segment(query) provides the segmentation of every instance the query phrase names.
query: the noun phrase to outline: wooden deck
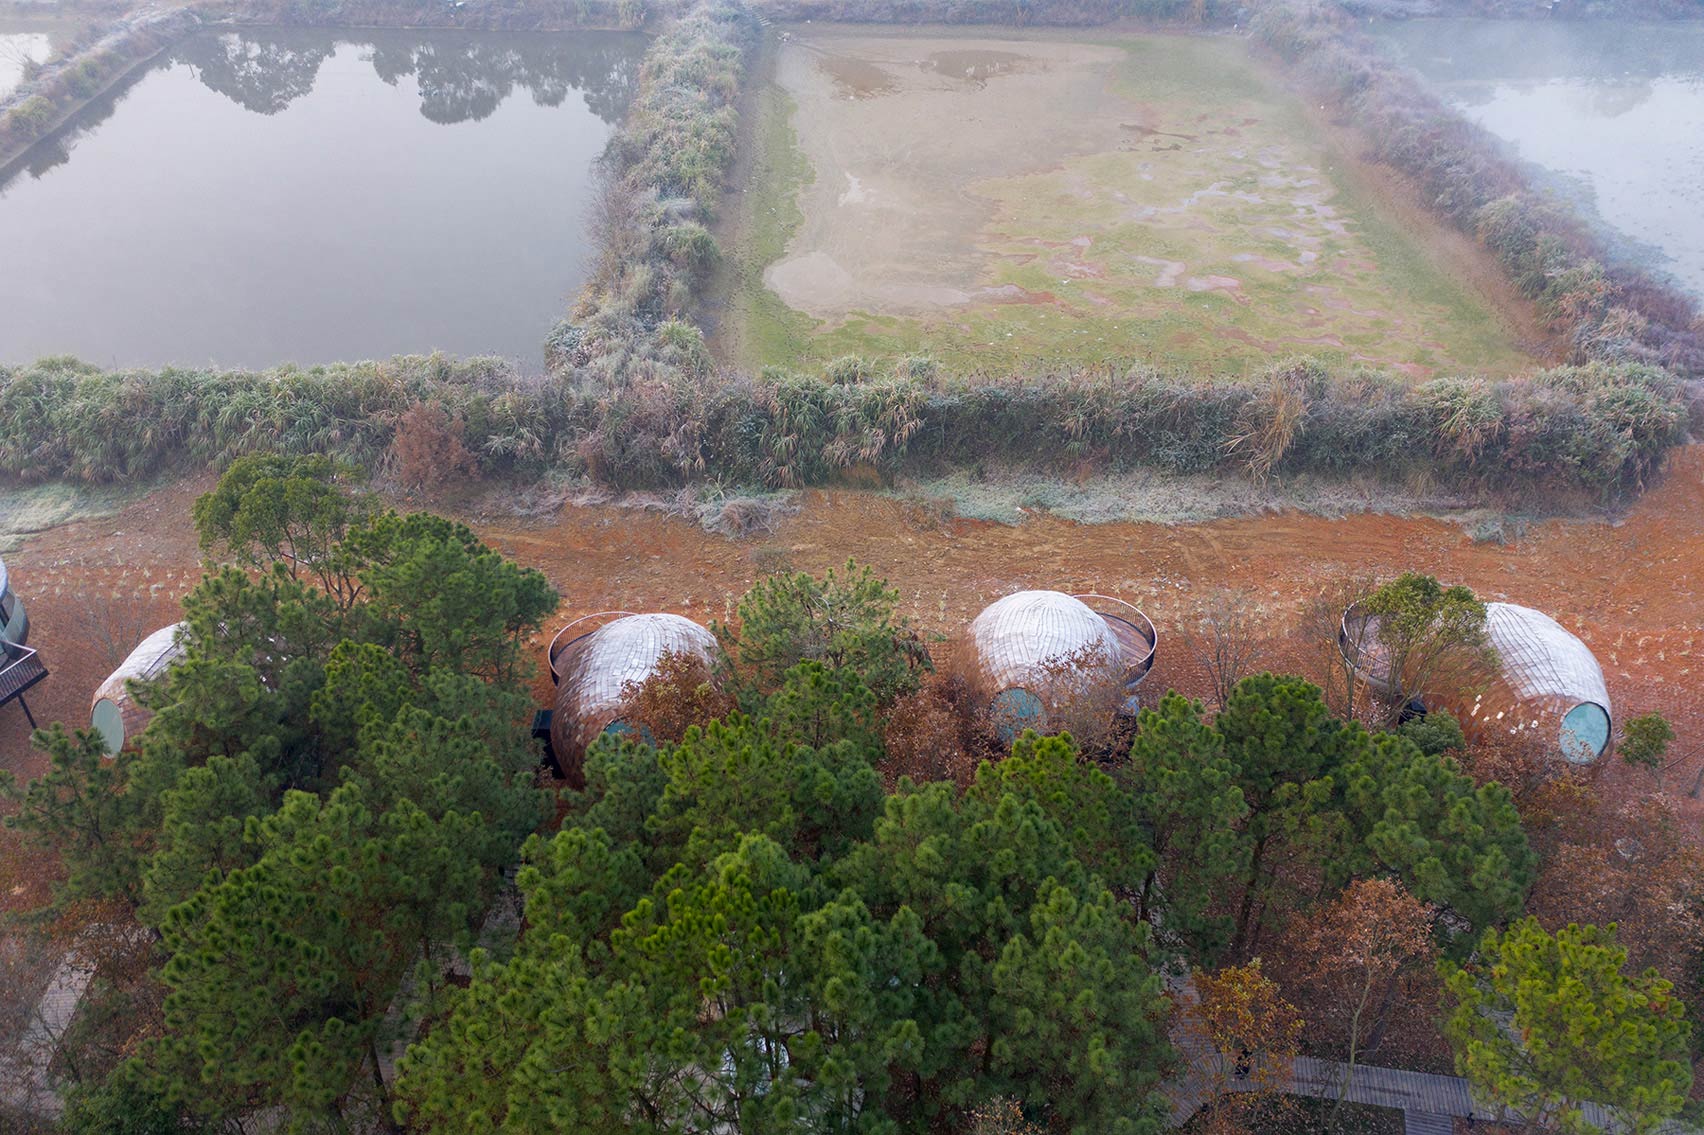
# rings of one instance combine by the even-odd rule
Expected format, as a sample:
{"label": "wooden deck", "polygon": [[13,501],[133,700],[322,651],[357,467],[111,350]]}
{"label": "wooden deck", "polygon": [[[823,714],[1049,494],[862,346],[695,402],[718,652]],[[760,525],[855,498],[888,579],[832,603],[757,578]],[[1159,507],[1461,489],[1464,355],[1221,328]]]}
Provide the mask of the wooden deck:
{"label": "wooden deck", "polygon": [[[1230,1058],[1218,1054],[1193,1056],[1187,1074],[1163,1087],[1172,1104],[1171,1127],[1182,1127],[1213,1097],[1223,1092],[1245,1092],[1268,1089],[1319,1099],[1337,1100],[1341,1090],[1345,1101],[1403,1111],[1406,1135],[1451,1135],[1456,1117],[1491,1123],[1499,1118],[1498,1110],[1472,1098],[1467,1081],[1458,1077],[1391,1068],[1356,1066],[1344,1092],[1345,1064],[1302,1056],[1296,1059],[1287,1077],[1268,1075],[1258,1061],[1247,1076],[1237,1077]],[[1586,1120],[1604,1132],[1627,1131],[1627,1126],[1593,1103],[1580,1107]],[[1699,1129],[1675,1120],[1656,1128],[1663,1135],[1700,1135]]]}
{"label": "wooden deck", "polygon": [[[1453,1135],[1455,1118],[1489,1122],[1499,1119],[1499,1110],[1473,1098],[1467,1081],[1459,1077],[1399,1069],[1357,1065],[1351,1074],[1344,1063],[1298,1056],[1287,1071],[1272,1070],[1257,1056],[1239,1077],[1233,1059],[1214,1050],[1191,1017],[1180,1013],[1169,1037],[1186,1063],[1184,1072],[1161,1087],[1172,1106],[1170,1127],[1182,1127],[1213,1098],[1221,1093],[1271,1090],[1318,1099],[1338,1100],[1403,1111],[1406,1135]],[[1594,1103],[1580,1105],[1584,1118],[1603,1132],[1617,1133],[1629,1128]],[[1704,1135],[1699,1129],[1675,1120],[1656,1128],[1660,1135]],[[1193,984],[1186,981],[1173,989],[1185,1002],[1194,1000]]]}

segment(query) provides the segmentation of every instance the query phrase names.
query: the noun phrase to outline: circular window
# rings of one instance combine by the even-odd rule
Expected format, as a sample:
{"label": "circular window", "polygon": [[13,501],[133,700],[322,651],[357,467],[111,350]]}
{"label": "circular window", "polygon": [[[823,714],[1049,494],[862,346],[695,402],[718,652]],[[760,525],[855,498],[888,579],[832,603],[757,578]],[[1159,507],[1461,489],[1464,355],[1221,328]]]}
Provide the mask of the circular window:
{"label": "circular window", "polygon": [[996,735],[1004,742],[1009,743],[1026,729],[1044,730],[1046,726],[1046,714],[1041,699],[1032,691],[1019,687],[1013,687],[1002,691],[993,698],[989,709]]}
{"label": "circular window", "polygon": [[1611,724],[1608,713],[1596,703],[1586,702],[1575,706],[1564,716],[1560,732],[1560,743],[1563,757],[1571,763],[1582,764],[1590,763],[1603,753],[1608,746]]}
{"label": "circular window", "polygon": [[116,755],[123,747],[125,740],[124,721],[119,707],[110,699],[102,698],[94,706],[91,713],[91,725],[101,736],[108,756]]}

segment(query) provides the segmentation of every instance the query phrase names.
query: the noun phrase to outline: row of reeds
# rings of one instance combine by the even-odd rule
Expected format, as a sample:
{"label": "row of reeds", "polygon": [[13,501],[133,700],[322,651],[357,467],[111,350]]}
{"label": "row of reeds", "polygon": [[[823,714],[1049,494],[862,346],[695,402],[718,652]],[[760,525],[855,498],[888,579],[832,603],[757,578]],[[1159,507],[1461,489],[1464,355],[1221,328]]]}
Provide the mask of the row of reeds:
{"label": "row of reeds", "polygon": [[703,0],[658,35],[644,58],[636,101],[600,161],[588,235],[598,254],[590,279],[570,315],[553,330],[546,342],[546,359],[553,372],[603,389],[669,375],[704,375],[710,364],[702,333],[688,315],[721,255],[709,228],[737,145],[737,102],[749,53],[761,31],[756,18],[740,0]]}
{"label": "row of reeds", "polygon": [[703,480],[782,487],[1000,465],[1073,473],[1138,469],[1265,476],[1370,474],[1398,484],[1421,478],[1493,494],[1570,494],[1601,502],[1635,492],[1647,483],[1689,427],[1681,385],[1669,373],[1639,364],[1568,366],[1511,379],[1439,378],[1422,384],[1366,370],[1334,371],[1311,359],[1277,364],[1253,381],[1210,381],[1139,368],[1123,373],[1075,370],[1000,382],[942,377],[920,359],[886,369],[840,362],[831,374],[655,378],[597,391],[566,376],[526,377],[501,360],[428,357],[264,372],[180,370],[105,371],[62,358],[0,371],[0,474],[111,483],[224,462],[252,452],[334,453],[371,468],[381,463],[406,412],[423,402],[442,408],[486,475],[527,477],[562,468],[619,488],[663,488]]}
{"label": "row of reeds", "polygon": [[82,32],[66,55],[31,69],[24,83],[0,100],[0,169],[4,167],[140,61],[154,55],[196,29],[201,21],[185,8],[132,16],[108,26],[94,25]]}

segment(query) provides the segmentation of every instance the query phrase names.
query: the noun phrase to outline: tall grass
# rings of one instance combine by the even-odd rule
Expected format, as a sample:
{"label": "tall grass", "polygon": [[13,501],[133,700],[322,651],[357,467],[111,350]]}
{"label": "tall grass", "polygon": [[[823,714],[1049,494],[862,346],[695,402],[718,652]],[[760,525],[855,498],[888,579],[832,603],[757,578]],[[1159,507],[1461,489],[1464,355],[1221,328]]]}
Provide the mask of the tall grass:
{"label": "tall grass", "polygon": [[127,481],[258,452],[332,453],[371,468],[382,462],[406,413],[426,402],[460,425],[461,439],[486,475],[526,477],[561,468],[618,488],[665,488],[706,480],[786,488],[972,468],[1020,467],[1069,475],[1137,469],[1258,476],[1370,474],[1398,484],[1424,479],[1497,496],[1559,495],[1606,502],[1640,490],[1686,431],[1686,408],[1678,382],[1666,372],[1638,364],[1566,366],[1514,379],[1445,378],[1423,384],[1364,370],[1332,371],[1310,359],[1276,365],[1258,381],[1208,381],[1143,369],[1114,373],[1073,370],[996,382],[940,377],[914,359],[888,371],[843,359],[820,375],[717,376],[711,381],[661,377],[597,391],[568,376],[526,377],[501,360],[432,357],[261,372],[168,370],[107,372],[62,358],[0,371],[0,473],[27,480]]}
{"label": "tall grass", "polygon": [[702,376],[710,365],[702,334],[687,316],[721,254],[708,228],[737,145],[737,100],[749,53],[761,31],[752,13],[739,0],[703,0],[656,37],[642,64],[638,97],[621,129],[612,137],[601,160],[589,235],[598,252],[592,275],[570,315],[553,330],[546,343],[546,358],[553,372],[604,388],[682,374]]}

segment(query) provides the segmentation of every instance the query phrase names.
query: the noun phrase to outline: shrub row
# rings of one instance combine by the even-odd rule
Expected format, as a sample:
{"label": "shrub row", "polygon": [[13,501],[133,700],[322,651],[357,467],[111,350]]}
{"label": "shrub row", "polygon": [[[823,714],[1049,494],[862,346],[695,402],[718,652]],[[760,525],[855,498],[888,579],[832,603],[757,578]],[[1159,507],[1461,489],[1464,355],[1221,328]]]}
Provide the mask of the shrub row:
{"label": "shrub row", "polygon": [[782,487],[828,484],[852,474],[884,477],[982,465],[996,457],[1047,471],[1076,473],[1143,468],[1182,473],[1375,474],[1393,482],[1438,477],[1495,495],[1567,494],[1603,502],[1639,490],[1686,430],[1681,392],[1671,375],[1639,364],[1570,366],[1512,379],[1443,378],[1420,384],[1368,371],[1333,373],[1314,360],[1279,364],[1256,382],[1202,382],[1142,369],[1119,375],[1075,371],[995,384],[942,378],[922,359],[880,373],[856,360],[840,360],[824,375],[633,382],[607,392],[590,390],[570,377],[523,377],[500,360],[429,357],[267,372],[105,371],[62,358],[0,372],[0,473],[26,479],[133,480],[189,465],[220,464],[249,453],[333,453],[372,469],[381,462],[409,408],[434,403],[454,422],[486,475],[533,476],[557,467],[618,487],[656,489],[704,479]]}
{"label": "shrub row", "polygon": [[759,0],[765,14],[777,20],[792,21],[816,20],[884,24],[955,24],[978,23],[1027,26],[1093,26],[1121,20],[1165,21],[1186,19],[1198,22],[1233,14],[1244,5],[1238,0]]}
{"label": "shrub row", "polygon": [[1286,60],[1372,143],[1371,156],[1413,181],[1432,211],[1480,240],[1556,329],[1568,336],[1575,362],[1641,363],[1666,367],[1685,377],[1704,378],[1704,325],[1691,298],[1635,269],[1617,265],[1602,241],[1572,210],[1533,188],[1523,168],[1490,133],[1470,123],[1432,94],[1412,72],[1392,66],[1337,5],[1275,0],[1261,9],[1251,25],[1255,36]]}
{"label": "shrub row", "polygon": [[423,3],[418,0],[249,0],[243,6],[243,19],[256,23],[292,26],[415,28],[461,28],[490,31],[545,31],[579,29],[629,30],[644,27],[660,10],[672,6],[673,0],[466,0],[460,3],[445,0]]}
{"label": "shrub row", "polygon": [[77,49],[41,68],[35,75],[0,101],[0,169],[7,164],[136,63],[155,54],[190,33],[201,24],[198,17],[184,8],[127,19],[112,27],[84,33]]}
{"label": "shrub row", "polygon": [[659,35],[645,56],[635,103],[601,158],[589,237],[599,252],[591,277],[569,318],[558,324],[546,341],[546,359],[554,373],[574,375],[583,383],[613,386],[660,373],[701,372],[709,365],[701,331],[686,318],[702,284],[720,258],[708,227],[737,147],[737,100],[749,49],[756,44],[760,25],[739,0],[704,0]]}

